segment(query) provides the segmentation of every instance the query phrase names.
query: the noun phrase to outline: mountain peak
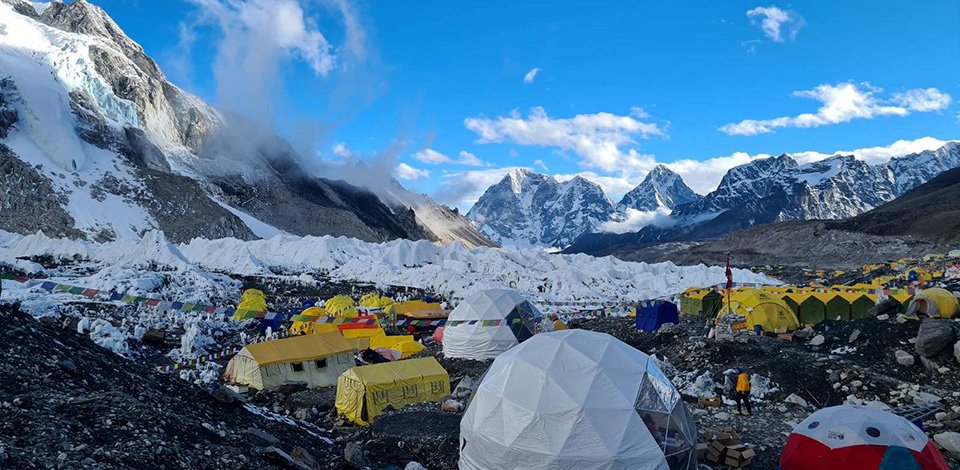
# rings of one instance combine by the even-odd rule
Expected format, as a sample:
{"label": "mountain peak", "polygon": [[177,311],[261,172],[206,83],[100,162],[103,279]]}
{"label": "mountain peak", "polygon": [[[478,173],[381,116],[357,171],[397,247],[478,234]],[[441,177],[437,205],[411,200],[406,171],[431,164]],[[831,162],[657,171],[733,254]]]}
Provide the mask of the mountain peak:
{"label": "mountain peak", "polygon": [[688,187],[679,175],[663,165],[657,165],[647,174],[642,183],[626,194],[618,205],[618,211],[623,212],[629,209],[644,211],[650,211],[662,208],[671,209],[679,205],[695,201],[701,197]]}

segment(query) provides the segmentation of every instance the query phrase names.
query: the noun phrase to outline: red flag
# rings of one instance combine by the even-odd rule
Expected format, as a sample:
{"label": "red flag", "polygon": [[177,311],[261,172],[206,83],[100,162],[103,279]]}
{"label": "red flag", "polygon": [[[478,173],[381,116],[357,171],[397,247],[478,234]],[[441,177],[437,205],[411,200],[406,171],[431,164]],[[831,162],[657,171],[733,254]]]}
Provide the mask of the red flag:
{"label": "red flag", "polygon": [[732,271],[730,265],[729,258],[727,259],[726,270],[726,277],[727,281],[726,285],[726,289],[732,289],[733,285]]}

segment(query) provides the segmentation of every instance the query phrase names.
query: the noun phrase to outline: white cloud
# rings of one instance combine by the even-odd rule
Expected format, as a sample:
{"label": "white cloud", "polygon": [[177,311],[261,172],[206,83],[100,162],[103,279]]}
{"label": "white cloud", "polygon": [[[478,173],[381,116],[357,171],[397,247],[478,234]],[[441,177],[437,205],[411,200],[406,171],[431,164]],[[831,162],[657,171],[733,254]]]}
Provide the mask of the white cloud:
{"label": "white cloud", "polygon": [[454,159],[446,155],[431,148],[426,148],[415,153],[411,156],[421,162],[432,165],[449,164],[471,166],[483,166],[486,164],[474,154],[467,151],[460,151],[458,155],[459,159]]}
{"label": "white cloud", "polygon": [[481,144],[511,142],[520,145],[554,147],[564,151],[570,151],[582,157],[581,166],[598,169],[608,172],[644,169],[652,158],[625,147],[636,143],[635,138],[647,138],[666,135],[665,130],[655,123],[645,122],[633,116],[623,116],[605,112],[577,115],[571,118],[551,118],[542,107],[534,107],[525,118],[515,111],[509,116],[501,116],[494,119],[482,117],[467,118],[464,123],[466,127],[478,135],[477,143]]}
{"label": "white cloud", "polygon": [[334,155],[344,158],[348,158],[353,156],[353,153],[346,144],[342,142],[338,142],[332,146],[332,151]]}
{"label": "white cloud", "polygon": [[395,174],[398,179],[409,181],[415,181],[424,178],[430,178],[430,171],[425,169],[419,169],[411,166],[405,163],[400,163],[395,169]]}
{"label": "white cloud", "polygon": [[549,171],[549,170],[547,166],[542,159],[538,159],[534,161],[534,165],[544,170],[545,171]]}
{"label": "white cloud", "polygon": [[535,67],[526,73],[523,79],[524,84],[529,84],[533,83],[533,82],[540,71],[541,69],[537,67]]}
{"label": "white cloud", "polygon": [[624,220],[612,220],[604,222],[598,227],[601,232],[615,233],[620,234],[620,233],[635,232],[648,225],[652,225],[664,227],[672,225],[675,221],[670,218],[671,210],[666,208],[659,208],[653,211],[641,211],[631,208],[626,210]]}
{"label": "white cloud", "polygon": [[461,150],[458,155],[459,155],[460,159],[456,162],[462,165],[473,166],[485,166],[485,163],[481,160],[474,154],[465,150]]}
{"label": "white cloud", "polygon": [[213,72],[216,82],[218,104],[240,113],[253,120],[268,121],[273,118],[275,94],[283,85],[282,67],[286,62],[297,60],[306,63],[317,77],[326,77],[337,67],[340,60],[338,52],[343,51],[342,56],[363,58],[365,35],[350,4],[342,0],[331,0],[333,10],[338,12],[344,22],[344,47],[336,49],[318,27],[317,18],[311,17],[303,7],[307,0],[188,0],[198,8],[181,26],[181,55],[188,55],[190,46],[195,45],[195,28],[211,24],[221,33],[215,45],[216,55],[213,61]]}
{"label": "white cloud", "polygon": [[436,165],[437,164],[444,164],[453,162],[448,156],[430,148],[426,148],[413,154],[414,158],[423,163]]}
{"label": "white cloud", "polygon": [[444,179],[434,193],[435,199],[442,203],[460,208],[462,212],[468,211],[488,188],[501,180],[510,171],[522,167],[503,167],[459,172],[443,175]]}
{"label": "white cloud", "polygon": [[787,39],[794,40],[800,29],[806,25],[805,21],[797,12],[783,10],[775,6],[757,7],[746,12],[747,17],[749,18],[752,24],[760,26],[765,36],[775,42],[782,43]]}
{"label": "white cloud", "polygon": [[870,119],[880,116],[905,116],[913,112],[926,112],[943,110],[953,101],[949,95],[934,88],[914,89],[894,94],[888,101],[879,96],[882,90],[867,83],[859,84],[848,82],[833,85],[829,84],[820,85],[811,90],[793,92],[794,96],[814,99],[823,105],[814,113],[805,113],[794,116],[786,116],[763,120],[747,119],[739,122],[724,125],[718,129],[729,135],[749,136],[773,132],[777,128],[791,127],[800,128],[818,127],[846,122],[856,119]]}

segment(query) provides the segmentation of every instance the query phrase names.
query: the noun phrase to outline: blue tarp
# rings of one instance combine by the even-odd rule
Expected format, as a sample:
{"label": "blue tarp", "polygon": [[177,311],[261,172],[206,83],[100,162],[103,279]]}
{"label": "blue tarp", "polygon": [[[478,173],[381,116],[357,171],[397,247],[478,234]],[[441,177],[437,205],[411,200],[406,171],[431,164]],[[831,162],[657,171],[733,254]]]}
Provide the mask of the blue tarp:
{"label": "blue tarp", "polygon": [[655,332],[665,323],[679,324],[679,317],[677,305],[673,303],[665,301],[652,301],[637,308],[636,323],[636,328],[649,332]]}
{"label": "blue tarp", "polygon": [[266,330],[269,327],[274,332],[280,331],[282,323],[287,322],[294,313],[290,312],[283,313],[281,312],[268,312],[264,318],[259,321],[259,330],[261,334],[265,334]]}

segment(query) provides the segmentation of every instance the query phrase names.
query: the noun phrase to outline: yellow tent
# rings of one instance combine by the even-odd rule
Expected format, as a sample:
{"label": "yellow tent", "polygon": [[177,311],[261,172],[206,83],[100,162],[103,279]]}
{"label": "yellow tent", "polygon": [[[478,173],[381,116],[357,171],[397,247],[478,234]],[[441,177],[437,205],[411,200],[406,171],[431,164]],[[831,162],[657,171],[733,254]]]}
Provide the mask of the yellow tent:
{"label": "yellow tent", "polygon": [[960,308],[957,297],[947,290],[940,288],[925,289],[918,293],[910,303],[907,312],[907,316],[917,316],[921,314],[934,318],[952,318],[957,315]]}
{"label": "yellow tent", "polygon": [[367,425],[380,415],[388,405],[398,409],[412,404],[437,401],[450,394],[450,386],[448,374],[434,357],[427,357],[351,368],[340,376],[337,383],[336,406],[337,410],[351,421],[361,425]]}
{"label": "yellow tent", "polygon": [[249,312],[263,312],[267,310],[266,297],[262,291],[257,289],[248,289],[243,292],[240,304],[239,304],[232,319],[239,320],[250,318]]}
{"label": "yellow tent", "polygon": [[[752,330],[759,325],[765,332],[771,332],[783,329],[790,331],[795,330],[799,325],[797,317],[784,301],[770,294],[759,289],[745,289],[731,295],[729,306],[734,313],[742,316],[746,319],[747,327]],[[726,304],[717,315],[722,315],[727,312]]]}
{"label": "yellow tent", "polygon": [[327,300],[324,305],[324,308],[331,316],[340,317],[354,318],[358,316],[358,312],[354,301],[351,297],[344,295],[337,295]]}
{"label": "yellow tent", "polygon": [[386,336],[386,334],[382,328],[383,327],[378,327],[374,328],[360,328],[346,329],[341,332],[345,338],[359,338],[364,337],[369,338]]}
{"label": "yellow tent", "polygon": [[402,358],[407,358],[416,354],[425,349],[424,345],[414,340],[413,335],[400,335],[398,336],[376,336],[370,337],[370,348],[373,349],[381,348],[392,349],[400,352]]}
{"label": "yellow tent", "polygon": [[[291,335],[295,335],[315,333],[337,331],[337,326],[334,324],[321,323],[319,324],[306,319],[299,320],[295,317],[289,330]],[[318,307],[313,306],[301,311],[300,316],[304,317],[319,318],[328,316],[327,312]]]}
{"label": "yellow tent", "polygon": [[394,303],[393,299],[389,297],[383,296],[375,292],[366,294],[360,298],[359,307],[370,309],[383,309]]}

